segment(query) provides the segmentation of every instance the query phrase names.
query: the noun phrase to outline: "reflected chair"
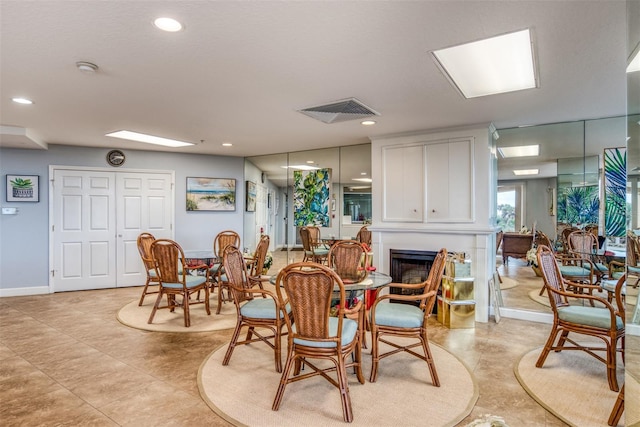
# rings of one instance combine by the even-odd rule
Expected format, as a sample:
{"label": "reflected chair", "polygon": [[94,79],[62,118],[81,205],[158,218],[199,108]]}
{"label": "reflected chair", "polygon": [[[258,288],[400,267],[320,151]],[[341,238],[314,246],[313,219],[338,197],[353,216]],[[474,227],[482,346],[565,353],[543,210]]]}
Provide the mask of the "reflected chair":
{"label": "reflected chair", "polygon": [[150,249],[152,244],[156,239],[151,233],[143,232],[137,238],[137,245],[146,273],[146,280],[138,306],[142,306],[144,299],[146,295],[158,293],[159,290],[150,291],[148,288],[150,284],[155,285],[159,285],[159,279],[156,271],[154,261]]}
{"label": "reflected chair", "polygon": [[322,245],[313,239],[312,234],[316,232],[312,231],[318,227],[310,227],[304,226],[300,228],[300,235],[304,252],[303,262],[311,261],[318,263],[324,263],[326,262],[329,250],[325,245]]}
{"label": "reflected chair", "polygon": [[259,241],[253,256],[249,259],[244,258],[248,267],[249,275],[253,280],[257,281],[259,287],[263,290],[263,283],[269,280],[268,276],[263,277],[262,273],[270,243],[270,239],[268,235],[262,235]]}
{"label": "reflected chair", "polygon": [[617,426],[618,423],[624,410],[624,384],[623,384],[610,414],[608,421],[608,426]]}
{"label": "reflected chair", "polygon": [[609,266],[596,256],[598,248],[598,238],[592,231],[584,230],[579,230],[570,233],[568,237],[569,249],[569,255],[576,259],[581,259],[588,261],[592,266],[593,272],[597,283],[609,272]]}
{"label": "reflected chair", "polygon": [[367,245],[367,247],[371,248],[372,237],[372,233],[371,232],[368,228],[367,226],[362,226],[364,227],[361,227],[357,234],[356,239],[359,242]]}
{"label": "reflected chair", "polygon": [[[237,346],[262,341],[274,350],[276,372],[282,372],[281,351],[281,336],[285,321],[284,317],[291,316],[290,306],[280,305],[278,297],[274,292],[259,288],[261,282],[255,277],[247,274],[246,265],[243,255],[237,247],[227,245],[223,254],[223,263],[229,286],[232,293],[237,315],[237,322],[222,364],[228,365],[234,350]],[[244,340],[238,341],[240,333],[244,326],[248,329]],[[270,329],[270,335],[263,335],[258,329]],[[286,316],[282,315],[286,308]],[[264,298],[254,298],[260,295]]]}
{"label": "reflected chair", "polygon": [[[205,270],[205,275],[191,275],[187,273],[188,269],[183,251],[179,244],[172,240],[166,239],[157,239],[151,244],[150,251],[153,257],[156,271],[158,273],[160,289],[155,303],[148,321],[150,325],[158,308],[168,308],[172,313],[177,306],[183,308],[185,328],[190,326],[189,305],[204,303],[208,315],[210,314],[209,299],[209,289],[208,285],[209,277],[208,270]],[[204,290],[205,297],[203,302],[197,299],[191,301],[191,295]],[[163,295],[167,295],[167,306],[160,306]],[[178,302],[175,296],[181,296],[182,300]]]}
{"label": "reflected chair", "polygon": [[[430,268],[428,278],[421,284],[392,283],[386,286],[398,287],[403,289],[422,290],[419,295],[402,295],[390,294],[378,296],[371,308],[371,312],[372,362],[370,381],[375,382],[377,378],[379,361],[384,358],[403,351],[419,358],[427,363],[433,385],[439,388],[440,384],[433,358],[429,346],[427,330],[427,322],[432,312],[437,296],[437,291],[441,284],[447,254],[447,250],[443,248],[437,254]],[[386,335],[407,338],[416,338],[418,342],[404,346],[395,343],[382,338]],[[380,354],[379,342],[392,346],[393,350]],[[419,354],[411,349],[418,346],[422,346],[423,354]],[[419,302],[419,306],[413,305],[406,302]],[[388,302],[391,298],[399,302]]]}
{"label": "reflected chair", "polygon": [[[615,293],[616,307],[604,299],[590,295],[568,292],[567,288],[571,283],[562,277],[555,257],[551,249],[545,246],[540,246],[537,251],[538,264],[540,267],[554,317],[552,329],[543,349],[536,363],[536,367],[542,368],[550,351],[559,352],[563,350],[577,350],[584,351],[606,365],[608,382],[611,390],[618,391],[618,385],[616,376],[617,352],[621,352],[624,360],[625,319],[621,293],[624,278],[620,279],[616,286]],[[585,335],[597,338],[603,341],[604,346],[578,343],[569,337],[570,333]],[[569,298],[577,298],[583,301],[598,301],[602,306],[596,307],[589,305],[569,305]],[[604,355],[596,353],[604,351]]]}
{"label": "reflected chair", "polygon": [[[505,233],[501,230],[496,233],[496,259],[497,261],[497,257],[503,238],[504,234]],[[499,282],[502,283],[502,279],[499,272],[497,264],[496,265],[496,272],[498,276]]]}
{"label": "reflected chair", "polygon": [[640,280],[640,267],[639,263],[640,259],[640,248],[637,237],[633,232],[628,232],[626,238],[626,262],[622,262],[614,260],[609,263],[609,278],[616,279],[626,272],[629,286],[637,287]]}
{"label": "reflected chair", "polygon": [[[288,348],[286,362],[272,407],[273,410],[279,410],[286,386],[291,383],[320,375],[340,390],[344,422],[351,422],[353,418],[346,368],[354,367],[360,384],[365,384],[361,369],[361,350],[360,333],[357,322],[345,317],[345,291],[343,282],[337,274],[326,266],[315,263],[303,262],[291,264],[282,269],[278,275],[276,283],[276,290],[282,307],[290,303],[293,319],[285,318],[288,331]],[[335,316],[331,316],[332,302],[335,288],[339,296],[339,305]],[[318,367],[312,359],[330,360],[334,365],[326,368]],[[302,364],[312,372],[301,374]],[[327,373],[336,372],[337,380]],[[347,361],[353,354],[353,361]],[[293,376],[289,375],[293,367]]]}
{"label": "reflected chair", "polygon": [[[212,293],[218,287],[216,315],[220,313],[223,301],[230,299],[229,291],[226,282],[226,278],[223,274],[223,266],[222,262],[223,258],[223,252],[226,247],[230,245],[239,248],[240,246],[240,237],[238,233],[232,230],[224,230],[216,235],[213,245],[213,251],[216,257],[216,261],[210,269],[209,273],[212,278],[210,283],[211,291]],[[227,298],[225,299],[224,295],[225,289],[227,292]]]}

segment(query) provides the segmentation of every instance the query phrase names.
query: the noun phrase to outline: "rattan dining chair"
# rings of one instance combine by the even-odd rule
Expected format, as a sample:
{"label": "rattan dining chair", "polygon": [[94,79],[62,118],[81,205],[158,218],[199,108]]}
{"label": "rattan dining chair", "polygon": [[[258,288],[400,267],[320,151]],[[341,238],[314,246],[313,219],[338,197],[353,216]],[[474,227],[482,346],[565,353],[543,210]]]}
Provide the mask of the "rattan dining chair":
{"label": "rattan dining chair", "polygon": [[[227,284],[226,278],[223,273],[223,255],[224,249],[228,246],[240,247],[240,237],[238,233],[232,230],[225,230],[218,233],[214,240],[213,247],[213,251],[216,257],[216,261],[210,269],[209,272],[211,278],[210,285],[211,292],[214,292],[217,287],[217,303],[216,314],[220,314],[222,303],[225,301],[230,300],[231,296]],[[224,296],[226,290],[227,297]]]}
{"label": "rattan dining chair", "polygon": [[[285,319],[288,331],[288,351],[285,365],[272,407],[273,410],[279,410],[286,386],[291,383],[320,375],[326,379],[340,391],[344,421],[349,422],[353,421],[353,416],[346,369],[354,366],[359,383],[365,384],[361,369],[361,355],[360,332],[356,321],[346,318],[344,309],[345,295],[344,284],[338,275],[326,266],[315,263],[303,262],[291,264],[282,269],[278,275],[276,283],[276,290],[282,306],[290,305],[293,316]],[[335,286],[339,295],[339,305],[335,316],[330,315]],[[330,360],[334,365],[327,368],[317,367],[313,359]],[[301,374],[302,363],[312,372]],[[328,374],[336,371],[337,380]],[[353,361],[347,361],[353,354]],[[289,375],[293,367],[293,376]]]}
{"label": "rattan dining chair", "polygon": [[[187,266],[183,250],[178,243],[169,239],[157,239],[151,245],[150,249],[158,275],[160,284],[158,295],[148,321],[151,324],[157,310],[167,308],[173,311],[177,306],[183,309],[185,327],[190,327],[190,320],[189,305],[204,303],[208,315],[210,314],[209,299],[209,272],[205,269],[205,275],[192,275],[188,274],[189,267]],[[204,300],[191,299],[191,295],[204,290]],[[167,306],[160,306],[163,295],[167,295]],[[182,296],[181,302],[176,300],[176,296]]]}
{"label": "rattan dining chair", "polygon": [[146,280],[138,306],[142,306],[145,296],[151,294],[155,294],[159,292],[159,290],[154,288],[154,290],[149,290],[149,285],[159,285],[159,278],[155,268],[153,257],[150,250],[152,243],[157,239],[151,234],[143,231],[137,238],[137,247],[142,260],[142,262],[146,272]]}
{"label": "rattan dining chair", "polygon": [[[246,265],[243,255],[237,247],[227,245],[223,254],[223,263],[229,286],[232,293],[237,315],[237,320],[235,328],[224,358],[222,364],[228,365],[234,350],[238,346],[262,341],[274,350],[275,366],[277,372],[282,372],[281,351],[281,338],[282,330],[285,325],[285,317],[291,317],[291,311],[289,306],[281,305],[277,295],[272,291],[259,288],[260,282],[256,277],[247,274]],[[247,330],[246,339],[239,341],[240,331],[246,326]],[[263,335],[260,329],[266,329],[270,330],[270,335]],[[263,298],[254,298],[259,295]],[[287,316],[283,315],[286,309]]]}
{"label": "rattan dining chair", "polygon": [[248,265],[249,274],[257,283],[260,288],[263,289],[263,283],[269,280],[269,276],[263,276],[262,274],[270,242],[270,237],[267,235],[262,235],[255,250],[253,257],[249,259],[245,259]]}
{"label": "rattan dining chair", "polygon": [[364,227],[361,227],[357,234],[356,239],[359,242],[365,244],[370,248],[371,247],[372,239],[372,234],[370,230],[369,230],[367,226],[362,226]]}
{"label": "rattan dining chair", "polygon": [[317,227],[310,227],[304,226],[300,228],[300,235],[304,251],[303,262],[309,261],[319,263],[324,263],[326,262],[329,250],[325,245],[319,243],[313,236],[316,233]]}
{"label": "rattan dining chair", "polygon": [[[427,322],[432,312],[437,296],[437,291],[441,284],[447,254],[447,250],[443,248],[437,254],[430,268],[428,278],[421,284],[392,283],[387,286],[411,290],[422,290],[419,295],[403,295],[389,294],[378,296],[370,310],[370,322],[372,342],[372,363],[370,381],[374,383],[377,379],[379,360],[403,351],[419,358],[427,363],[433,385],[439,387],[440,383],[435,364],[429,346],[427,327]],[[392,336],[417,339],[419,341],[404,346],[388,340],[383,337]],[[380,355],[380,342],[382,342],[395,348]],[[419,354],[411,349],[422,346],[423,354]],[[377,292],[378,294],[385,287],[380,287]],[[418,306],[406,303],[419,303]],[[392,299],[398,302],[388,302]]]}
{"label": "rattan dining chair", "polygon": [[[572,284],[561,275],[556,259],[551,249],[545,246],[540,246],[537,250],[538,264],[542,272],[544,281],[554,318],[550,334],[536,363],[536,367],[542,368],[551,351],[558,352],[565,350],[581,350],[592,356],[606,365],[608,382],[611,390],[618,391],[618,384],[616,376],[617,352],[621,352],[624,359],[625,316],[621,293],[624,277],[618,281],[615,291],[615,306],[604,299],[592,295],[567,292],[567,285]],[[597,338],[603,341],[604,346],[578,343],[569,334],[580,334]],[[589,302],[596,301],[602,305],[597,307],[589,305],[573,305],[569,303],[569,298]],[[602,351],[605,355],[597,354]]]}

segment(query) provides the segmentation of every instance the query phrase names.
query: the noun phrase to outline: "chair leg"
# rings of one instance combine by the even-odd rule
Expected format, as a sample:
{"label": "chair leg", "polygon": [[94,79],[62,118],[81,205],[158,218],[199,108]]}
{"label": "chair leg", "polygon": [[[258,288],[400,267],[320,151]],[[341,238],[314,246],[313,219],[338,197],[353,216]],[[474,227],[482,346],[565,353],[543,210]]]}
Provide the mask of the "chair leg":
{"label": "chair leg", "polygon": [[158,308],[163,295],[163,294],[162,290],[160,290],[157,297],[153,308],[147,323],[150,324],[152,323],[153,319]]}
{"label": "chair leg", "polygon": [[379,353],[378,332],[376,326],[372,324],[371,331],[371,349],[372,363],[370,377],[369,381],[373,383],[377,380],[379,359]]}
{"label": "chair leg", "polygon": [[236,345],[238,338],[240,332],[242,327],[242,322],[239,317],[231,339],[224,357],[222,364],[224,366],[228,365],[229,362]]}
{"label": "chair leg", "polygon": [[149,281],[149,277],[147,277],[142,293],[138,306],[142,306],[144,299],[146,295],[150,280]]}
{"label": "chair leg", "polygon": [[618,423],[624,410],[624,384],[619,393],[616,401],[613,407],[612,411],[608,420],[608,426],[616,426]]}
{"label": "chair leg", "polygon": [[559,328],[558,330],[555,324],[552,330],[539,357],[536,363],[536,367],[540,368],[543,366],[546,359],[555,341],[556,337],[559,332]]}
{"label": "chair leg", "polygon": [[440,384],[432,354],[429,346],[428,339],[426,335],[426,331],[424,331],[420,338],[427,363],[429,368],[432,381],[432,384],[437,387],[440,387]]}
{"label": "chair leg", "polygon": [[349,393],[345,362],[343,357],[340,354],[337,359],[337,373],[338,379],[339,389],[341,396],[342,405],[343,413],[343,417],[345,422],[353,422],[353,416],[350,397]]}
{"label": "chair leg", "polygon": [[189,294],[190,293],[186,292],[183,295],[183,305],[184,321],[185,327],[189,327],[190,326],[189,299]]}
{"label": "chair leg", "polygon": [[210,297],[208,285],[205,285],[204,292],[205,290],[205,307],[207,315],[210,315],[211,313],[210,308],[210,304],[209,299]]}
{"label": "chair leg", "polygon": [[272,406],[272,410],[276,411],[279,409],[282,399],[288,380],[290,371],[293,366],[294,358],[291,350],[289,349],[286,362],[280,381]]}
{"label": "chair leg", "polygon": [[611,338],[607,343],[607,375],[610,389],[613,391],[619,391],[618,381],[617,383],[616,369],[617,363],[616,364],[617,352],[617,342],[615,338]]}

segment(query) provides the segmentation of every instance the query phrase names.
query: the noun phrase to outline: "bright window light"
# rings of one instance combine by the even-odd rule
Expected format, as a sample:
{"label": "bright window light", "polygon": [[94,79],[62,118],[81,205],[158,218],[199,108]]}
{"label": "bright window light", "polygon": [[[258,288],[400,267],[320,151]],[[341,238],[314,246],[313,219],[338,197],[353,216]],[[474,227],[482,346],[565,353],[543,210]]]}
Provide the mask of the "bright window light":
{"label": "bright window light", "polygon": [[154,136],[130,131],[122,130],[106,134],[106,136],[129,140],[146,143],[159,145],[171,147],[180,147],[189,146],[195,144],[182,141],[175,140]]}
{"label": "bright window light", "polygon": [[513,170],[514,175],[520,176],[527,175],[538,175],[539,173],[539,169],[524,169],[520,170]]}
{"label": "bright window light", "polygon": [[431,52],[436,61],[455,87],[460,91],[465,98],[471,98],[538,87],[534,62],[534,54],[530,29],[519,31]]}
{"label": "bright window light", "polygon": [[529,145],[525,146],[501,147],[497,148],[503,158],[522,157],[535,156],[539,156],[539,145]]}
{"label": "bright window light", "polygon": [[636,47],[633,54],[632,53],[632,58],[626,70],[627,73],[635,72],[640,71],[640,43]]}
{"label": "bright window light", "polygon": [[177,32],[183,29],[182,24],[178,21],[174,19],[165,17],[161,17],[154,20],[154,25],[158,28],[164,31],[171,32]]}

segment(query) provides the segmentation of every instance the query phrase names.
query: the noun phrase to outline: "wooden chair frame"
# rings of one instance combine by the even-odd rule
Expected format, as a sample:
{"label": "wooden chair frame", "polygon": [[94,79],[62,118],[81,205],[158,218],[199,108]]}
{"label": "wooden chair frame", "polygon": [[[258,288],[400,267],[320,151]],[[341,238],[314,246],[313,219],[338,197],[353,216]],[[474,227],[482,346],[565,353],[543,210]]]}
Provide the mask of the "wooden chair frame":
{"label": "wooden chair frame", "polygon": [[[260,288],[261,283],[255,276],[247,275],[245,261],[239,249],[233,246],[227,246],[222,256],[229,287],[232,293],[237,315],[237,320],[235,328],[224,358],[222,364],[228,365],[234,350],[238,346],[262,341],[274,350],[275,370],[282,373],[281,350],[281,343],[282,329],[286,323],[283,315],[284,311],[277,296],[274,292]],[[273,318],[252,317],[243,313],[243,306],[254,301],[254,297],[258,295],[273,301],[274,313]],[[238,341],[240,333],[243,327],[247,327],[247,333],[244,340]],[[271,331],[271,335],[264,335],[255,328],[265,328]],[[268,246],[268,235],[266,240]]]}
{"label": "wooden chair frame", "polygon": [[[559,352],[563,350],[577,350],[584,351],[606,365],[608,382],[611,390],[618,391],[618,385],[616,375],[616,352],[621,352],[624,360],[625,315],[621,292],[621,288],[625,279],[624,275],[617,283],[615,293],[616,307],[604,299],[591,295],[568,292],[565,287],[572,283],[562,277],[555,257],[551,249],[545,246],[540,246],[537,251],[538,264],[541,269],[545,286],[547,290],[554,317],[552,329],[543,349],[536,363],[536,367],[541,368],[550,352]],[[597,301],[602,304],[605,308],[591,307],[581,307],[592,310],[603,310],[608,312],[610,320],[607,328],[565,320],[559,315],[560,311],[570,306],[568,298],[576,298],[589,302]],[[586,345],[581,345],[569,337],[570,333],[582,334],[598,338],[604,342],[604,347]],[[622,323],[622,328],[618,327],[618,318]],[[604,357],[595,352],[605,352]],[[618,341],[622,343],[618,349]]]}
{"label": "wooden chair frame", "polygon": [[[437,291],[441,284],[447,254],[447,250],[443,248],[438,253],[433,262],[426,280],[420,284],[393,283],[377,289],[376,295],[379,295],[380,290],[390,286],[406,289],[422,289],[422,293],[418,295],[402,295],[390,294],[378,296],[370,310],[371,315],[372,363],[370,381],[373,382],[377,381],[379,360],[395,354],[404,351],[426,362],[429,368],[433,386],[439,387],[440,383],[435,364],[429,346],[427,324],[437,297]],[[391,300],[391,299],[404,302],[420,302],[419,308],[423,313],[422,324],[418,327],[402,327],[376,324],[376,310],[381,302]],[[418,342],[404,346],[399,345],[383,338],[385,335],[414,338],[418,339]],[[379,348],[379,341],[391,346],[395,349],[381,354]],[[423,354],[419,354],[411,349],[422,346]]]}
{"label": "wooden chair frame", "polygon": [[[205,269],[205,276],[200,281],[196,278],[194,286],[187,283],[188,270],[193,269],[199,269],[203,266],[187,267],[183,250],[178,243],[169,239],[157,239],[152,244],[150,249],[159,278],[160,284],[160,290],[147,323],[151,324],[158,309],[168,308],[172,313],[177,306],[183,308],[185,328],[190,326],[190,320],[189,305],[204,303],[208,315],[210,315],[209,298],[209,271]],[[191,301],[191,295],[195,293],[199,295],[200,291],[204,291],[204,300]],[[167,295],[167,306],[160,306],[163,295]],[[183,296],[180,302],[176,301],[176,295]]]}
{"label": "wooden chair frame", "polygon": [[156,273],[153,257],[150,250],[152,244],[156,239],[151,233],[143,232],[137,238],[137,245],[146,273],[146,280],[138,306],[142,306],[145,296],[151,294],[155,294],[159,292],[159,290],[148,291],[149,285],[159,285],[160,281],[157,272]]}
{"label": "wooden chair frame", "polygon": [[[344,284],[338,275],[326,266],[315,263],[303,262],[288,265],[280,271],[275,284],[281,307],[290,304],[293,315],[292,320],[285,316],[288,332],[288,349],[286,362],[272,407],[273,411],[279,409],[286,386],[290,383],[320,375],[340,390],[343,417],[346,422],[351,422],[353,418],[346,368],[355,367],[358,381],[364,385],[364,379],[361,369],[361,349],[360,330],[356,329],[354,337],[349,343],[342,344],[343,323],[353,321],[345,318],[344,308],[345,294]],[[340,301],[336,319],[337,325],[335,336],[330,331],[330,315],[332,296],[337,285]],[[323,369],[318,367],[308,359],[317,359],[330,360],[334,366]],[[303,362],[312,372],[300,374]],[[338,381],[327,374],[336,371]],[[346,360],[353,354],[352,363]],[[292,377],[290,374],[292,367],[294,371]]]}
{"label": "wooden chair frame", "polygon": [[[231,299],[231,297],[227,283],[224,279],[223,274],[223,255],[224,249],[228,246],[240,247],[240,237],[238,233],[232,230],[225,230],[218,233],[214,239],[213,247],[213,251],[217,259],[212,270],[214,276],[210,282],[210,288],[211,292],[214,292],[216,287],[218,289],[216,314],[220,314],[222,303]],[[225,299],[224,294],[226,290],[227,296]]]}
{"label": "wooden chair frame", "polygon": [[[304,253],[303,262],[307,262],[309,261],[319,263],[325,263],[329,252],[320,254],[317,249],[326,249],[325,245],[320,243],[314,239],[313,235],[318,228],[316,227],[305,226],[301,227],[299,232],[303,246]],[[311,256],[308,254],[311,253]]]}

